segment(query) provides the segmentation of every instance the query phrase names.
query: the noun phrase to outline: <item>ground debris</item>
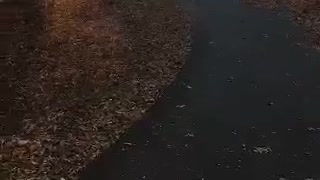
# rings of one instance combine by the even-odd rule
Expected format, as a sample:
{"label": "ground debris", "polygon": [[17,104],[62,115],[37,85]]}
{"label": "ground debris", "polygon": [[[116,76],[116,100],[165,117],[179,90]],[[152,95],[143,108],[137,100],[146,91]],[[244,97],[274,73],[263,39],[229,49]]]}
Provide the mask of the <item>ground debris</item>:
{"label": "ground debris", "polygon": [[279,1],[275,0],[243,0],[246,4],[256,7],[261,7],[269,9],[274,9],[278,7],[278,3],[277,2]]}
{"label": "ground debris", "polygon": [[260,154],[264,154],[272,152],[272,149],[269,147],[254,147],[253,150],[253,152]]}
{"label": "ground debris", "polygon": [[183,104],[184,105],[178,105],[175,107],[181,109],[187,106]]}
{"label": "ground debris", "polygon": [[[119,138],[121,134],[137,120],[141,119],[143,114],[161,94],[164,88],[173,81],[176,75],[184,63],[189,46],[189,17],[170,0],[159,1],[153,0],[132,1],[128,0],[116,1],[112,4],[102,1],[74,0],[76,1],[65,0],[61,1],[49,1],[44,5],[39,4],[39,19],[35,19],[26,29],[24,41],[17,45],[9,59],[15,74],[11,82],[18,87],[19,95],[26,101],[20,104],[29,111],[24,117],[23,126],[19,134],[11,137],[1,138],[0,165],[1,172],[5,172],[9,179],[58,179],[63,180],[76,179],[80,170],[84,168],[89,161],[95,158]],[[26,71],[21,74],[21,68]]]}
{"label": "ground debris", "polygon": [[195,135],[191,132],[188,132],[188,133],[184,135],[184,137],[188,137],[193,138],[194,136]]}

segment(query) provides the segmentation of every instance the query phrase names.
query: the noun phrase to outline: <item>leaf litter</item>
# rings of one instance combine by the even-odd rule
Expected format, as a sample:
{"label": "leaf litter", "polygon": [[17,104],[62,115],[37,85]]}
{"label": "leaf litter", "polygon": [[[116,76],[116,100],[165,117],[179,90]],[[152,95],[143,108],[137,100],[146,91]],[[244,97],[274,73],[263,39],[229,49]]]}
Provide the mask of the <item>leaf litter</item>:
{"label": "leaf litter", "polygon": [[5,172],[7,179],[77,179],[80,170],[118,139],[125,130],[137,120],[141,119],[145,112],[161,94],[164,88],[173,81],[177,73],[183,65],[189,48],[189,42],[190,20],[183,10],[175,5],[174,1],[170,0],[157,1],[153,0],[142,0],[138,1],[124,0],[120,1],[58,0],[48,0],[37,5],[38,11],[32,22],[28,21],[21,31],[21,40],[12,51],[9,60],[12,65],[13,74],[11,83],[17,87],[20,95],[15,101],[16,105],[25,109],[26,113],[22,122],[23,127],[17,135],[1,137],[0,166],[1,172]]}

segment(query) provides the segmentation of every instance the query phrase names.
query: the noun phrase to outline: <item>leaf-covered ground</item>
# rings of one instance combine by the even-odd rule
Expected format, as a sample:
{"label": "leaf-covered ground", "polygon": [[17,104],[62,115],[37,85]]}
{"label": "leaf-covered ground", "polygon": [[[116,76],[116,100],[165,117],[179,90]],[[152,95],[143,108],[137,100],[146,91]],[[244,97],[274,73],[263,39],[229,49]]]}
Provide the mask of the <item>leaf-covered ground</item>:
{"label": "leaf-covered ground", "polygon": [[180,9],[176,6],[173,0],[125,0],[113,1],[99,0],[95,1],[83,0],[52,0],[37,5],[39,12],[35,13],[34,18],[28,21],[21,30],[21,40],[12,51],[9,61],[12,66],[12,72],[11,83],[16,89],[19,95],[15,100],[15,105],[25,110],[21,131],[13,136],[1,137],[0,166],[2,175],[9,179],[76,179],[79,172],[89,161],[93,159],[103,150],[107,148],[135,121],[140,119],[144,113],[155,101],[161,94],[162,90],[173,80],[185,61],[189,46],[189,17]]}

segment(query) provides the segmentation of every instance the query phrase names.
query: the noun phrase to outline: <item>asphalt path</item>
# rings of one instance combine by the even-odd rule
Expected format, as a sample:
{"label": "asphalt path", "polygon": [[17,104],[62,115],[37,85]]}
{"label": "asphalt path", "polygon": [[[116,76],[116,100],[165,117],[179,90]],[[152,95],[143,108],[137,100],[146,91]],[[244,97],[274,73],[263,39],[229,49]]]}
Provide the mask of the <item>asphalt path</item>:
{"label": "asphalt path", "polygon": [[291,22],[285,12],[279,13],[247,7],[235,0],[200,0],[192,1],[182,0],[182,4],[192,7],[193,25],[192,36],[193,40],[191,53],[187,63],[175,82],[167,90],[161,99],[150,110],[145,118],[136,124],[110,149],[89,165],[82,173],[82,179],[95,180],[197,180],[303,180],[320,179],[320,53],[308,48],[300,47],[299,42],[305,42],[302,30]]}

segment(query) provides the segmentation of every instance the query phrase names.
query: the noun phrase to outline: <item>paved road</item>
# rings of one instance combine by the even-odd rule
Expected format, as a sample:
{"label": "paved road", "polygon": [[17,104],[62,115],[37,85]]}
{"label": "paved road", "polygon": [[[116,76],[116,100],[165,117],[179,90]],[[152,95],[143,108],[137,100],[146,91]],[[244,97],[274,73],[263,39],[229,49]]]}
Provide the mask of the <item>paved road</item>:
{"label": "paved road", "polygon": [[147,117],[142,121],[136,124],[111,150],[106,152],[101,158],[89,165],[83,173],[82,179],[95,180],[105,179],[116,180],[215,180],[293,180],[320,179],[320,128],[320,84],[320,53],[294,45],[303,39],[300,30],[292,24],[284,14],[273,14],[266,11],[247,8],[235,0],[195,0],[194,5],[193,48],[190,59],[175,83],[169,88],[163,97],[150,111]]}

